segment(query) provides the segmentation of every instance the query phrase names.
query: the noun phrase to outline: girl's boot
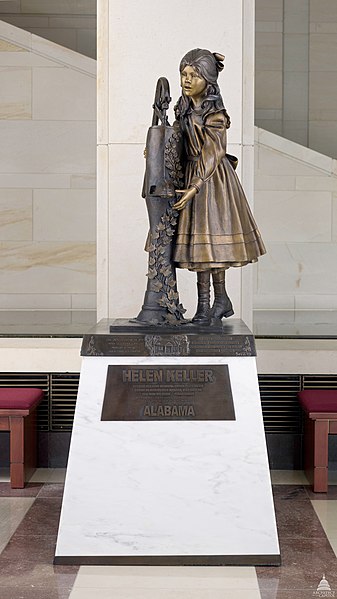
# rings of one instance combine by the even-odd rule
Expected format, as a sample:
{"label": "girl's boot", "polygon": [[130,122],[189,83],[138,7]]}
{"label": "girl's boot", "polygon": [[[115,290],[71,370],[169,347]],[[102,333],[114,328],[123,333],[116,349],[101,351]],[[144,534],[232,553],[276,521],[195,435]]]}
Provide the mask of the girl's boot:
{"label": "girl's boot", "polygon": [[214,302],[211,311],[211,318],[222,320],[222,316],[226,318],[233,315],[234,313],[231,301],[227,294],[225,286],[225,269],[220,271],[212,273],[214,292]]}
{"label": "girl's boot", "polygon": [[197,272],[197,278],[198,300],[197,309],[196,313],[192,319],[192,323],[209,325],[211,320],[210,311],[210,271],[203,271],[201,272]]}

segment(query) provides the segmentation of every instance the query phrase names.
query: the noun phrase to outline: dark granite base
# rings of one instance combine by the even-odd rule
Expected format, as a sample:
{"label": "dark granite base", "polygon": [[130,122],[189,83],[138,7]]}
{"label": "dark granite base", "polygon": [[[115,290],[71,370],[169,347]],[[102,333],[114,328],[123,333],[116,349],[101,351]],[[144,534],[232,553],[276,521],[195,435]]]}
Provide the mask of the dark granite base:
{"label": "dark granite base", "polygon": [[115,556],[78,556],[54,557],[54,565],[91,565],[136,566],[281,566],[281,559],[280,555],[251,555],[239,556],[235,555],[217,556],[185,556],[141,556],[137,557]]}
{"label": "dark granite base", "polygon": [[251,332],[241,319],[232,319],[228,322],[224,320],[216,326],[204,326],[189,324],[185,324],[181,326],[153,325],[145,325],[125,319],[117,319],[113,320],[103,319],[84,336],[81,351],[81,356],[130,356],[143,357],[147,356],[170,357],[174,356],[183,357],[187,356],[208,357],[214,356],[243,357],[256,356],[255,341]]}

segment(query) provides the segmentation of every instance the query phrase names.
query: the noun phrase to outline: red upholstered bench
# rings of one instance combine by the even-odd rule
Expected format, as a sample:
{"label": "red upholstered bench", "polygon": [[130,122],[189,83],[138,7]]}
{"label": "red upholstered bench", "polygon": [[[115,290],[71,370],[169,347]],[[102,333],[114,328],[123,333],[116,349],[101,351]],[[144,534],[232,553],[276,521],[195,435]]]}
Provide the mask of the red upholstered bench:
{"label": "red upholstered bench", "polygon": [[313,484],[313,492],[327,492],[328,488],[328,434],[337,434],[337,390],[306,389],[298,393],[298,397],[305,414],[304,444],[305,458],[305,470],[308,478]]}
{"label": "red upholstered bench", "polygon": [[33,472],[36,467],[36,408],[43,398],[43,390],[35,388],[0,388],[0,431],[10,431],[10,480],[12,488],[23,488],[26,478]]}

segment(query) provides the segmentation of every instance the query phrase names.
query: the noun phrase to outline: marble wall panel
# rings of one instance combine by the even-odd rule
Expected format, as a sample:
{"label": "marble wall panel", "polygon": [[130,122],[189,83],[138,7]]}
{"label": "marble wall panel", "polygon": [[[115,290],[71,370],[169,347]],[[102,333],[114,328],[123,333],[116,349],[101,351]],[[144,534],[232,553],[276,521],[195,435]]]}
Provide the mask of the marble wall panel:
{"label": "marble wall panel", "polygon": [[308,59],[309,45],[308,26],[306,32],[302,34],[296,33],[285,33],[283,37],[283,48],[285,71],[302,72],[308,73]]}
{"label": "marble wall panel", "polygon": [[[143,144],[134,144],[130,146],[122,144],[114,144],[109,147],[109,161],[110,201],[109,246],[107,251],[110,258],[110,269],[109,278],[111,282],[109,295],[110,309],[110,314],[116,317],[132,317],[137,315],[141,307],[147,282],[146,276],[147,270],[148,254],[143,250],[148,230],[148,219],[145,201],[141,196],[144,169]],[[106,262],[106,255],[101,258]]]}
{"label": "marble wall panel", "polygon": [[289,175],[312,176],[314,175],[319,176],[324,176],[324,173],[306,163],[288,156],[284,153],[272,150],[260,145],[258,153],[258,167],[264,175],[272,176],[277,173],[277,176]]}
{"label": "marble wall panel", "polygon": [[32,243],[16,242],[0,242],[0,289],[6,289],[6,293],[22,293],[23,288],[26,293],[58,293],[95,293],[95,245],[87,243],[52,243],[46,242]]}
{"label": "marble wall panel", "polygon": [[[332,220],[332,238],[335,243],[337,243],[337,189],[333,195],[333,201]],[[337,183],[337,178],[336,181]]]}
{"label": "marble wall panel", "polygon": [[[71,174],[56,174],[58,175],[50,174],[35,173],[15,174],[1,173],[0,176],[0,188],[69,188],[71,185]],[[83,178],[79,176],[81,180]]]}
{"label": "marble wall panel", "polygon": [[23,48],[17,45],[6,40],[1,39],[0,42],[0,52],[26,52],[26,49]]}
{"label": "marble wall panel", "polygon": [[308,34],[309,4],[310,0],[285,0],[284,5],[284,27],[288,34],[295,33],[301,34],[304,33]]}
{"label": "marble wall panel", "polygon": [[71,307],[71,295],[65,295],[54,293],[41,293],[37,294],[31,293],[25,293],[25,289],[22,289],[22,293],[13,294],[5,293],[0,293],[0,310],[11,310],[18,309],[16,310],[38,309],[42,310],[47,308],[50,309],[60,310],[65,309],[69,310]]}
{"label": "marble wall panel", "polygon": [[57,190],[53,189],[46,189],[42,190],[34,190],[33,198],[34,240],[39,241],[86,241],[90,242],[95,241],[96,235],[96,195],[95,190],[85,189],[78,190],[74,189],[69,190],[61,189]]}
{"label": "marble wall panel", "polygon": [[13,241],[20,240],[32,240],[32,230],[33,226],[32,217],[32,190],[28,189],[0,189],[0,240],[3,241],[9,240]]}
{"label": "marble wall panel", "polygon": [[68,14],[72,15],[77,14],[81,15],[84,14],[88,14],[92,15],[96,13],[96,0],[76,0],[76,2],[69,2],[69,0],[60,0],[49,2],[44,1],[46,0],[21,0],[21,11],[24,13],[48,13],[52,12],[55,14]]}
{"label": "marble wall panel", "polygon": [[65,173],[82,174],[95,172],[96,155],[95,142],[95,122],[55,121],[12,121],[0,121],[0,137],[6,140],[6,144],[0,144],[0,173]]}
{"label": "marble wall panel", "polygon": [[70,28],[90,30],[96,30],[96,25],[97,21],[96,16],[96,7],[94,13],[89,15],[81,14],[74,16],[66,15],[68,16],[49,16],[48,20],[50,27],[57,28]]}
{"label": "marble wall panel", "polygon": [[51,60],[40,55],[25,50],[21,52],[12,50],[14,51],[0,51],[0,66],[5,68],[14,67],[33,67],[37,66],[46,67],[58,67],[59,65]]}
{"label": "marble wall panel", "polygon": [[255,78],[255,98],[256,106],[260,109],[270,109],[277,110],[282,109],[282,81],[283,79],[281,71],[257,71]]}
{"label": "marble wall panel", "polygon": [[313,310],[317,309],[324,310],[336,310],[337,296],[329,294],[325,295],[320,292],[320,288],[317,286],[317,293],[308,294],[304,295],[295,295],[295,306],[296,310]]}
{"label": "marble wall panel", "polygon": [[20,4],[21,0],[3,0],[5,1],[1,1],[1,12],[8,13],[6,12],[11,12],[15,13],[16,12],[20,12],[21,6]]}
{"label": "marble wall panel", "polygon": [[308,145],[308,120],[284,120],[283,123],[282,134],[288,139],[304,146]]}
{"label": "marble wall panel", "polygon": [[[255,191],[264,191],[268,190],[272,191],[283,190],[294,190],[296,185],[297,177],[293,176],[283,175],[266,175],[259,170],[255,170]],[[308,177],[302,177],[304,180]]]}
{"label": "marble wall panel", "polygon": [[32,72],[30,68],[0,67],[1,88],[0,105],[0,119],[32,119]]}
{"label": "marble wall panel", "polygon": [[331,241],[331,220],[332,196],[331,192],[295,191],[283,191],[259,191],[255,193],[255,214],[262,234],[266,242],[314,242]]}
{"label": "marble wall panel", "polygon": [[[180,17],[174,20],[174,33],[169,30],[166,6],[163,2],[157,3],[155,9],[153,2],[143,3],[141,14],[138,1],[129,0],[125,11],[125,3],[120,2],[110,3],[110,25],[111,31],[109,53],[109,66],[111,82],[109,101],[109,143],[143,143],[144,137],[152,117],[152,107],[155,88],[158,77],[165,75],[170,82],[172,99],[176,100],[180,94],[179,61],[189,48],[198,47],[201,39],[204,48],[213,48],[216,40],[218,51],[226,54],[225,69],[218,79],[226,106],[232,118],[231,134],[233,144],[241,141],[241,108],[242,86],[241,66],[242,58],[242,32],[237,23],[242,23],[242,2],[231,3],[220,0],[213,0],[212,7],[213,13],[220,17],[212,20],[212,27],[205,27],[202,7],[194,7],[193,27],[185,28],[191,17],[191,8],[189,3],[181,3],[176,0],[170,6],[172,13],[176,10]],[[153,20],[153,10],[156,10],[156,27],[152,28],[149,36],[149,25]],[[137,103],[134,100],[133,90],[137,90]],[[129,84],[132,73],[132,85]]]}
{"label": "marble wall panel", "polygon": [[70,178],[70,187],[76,189],[76,188],[81,189],[89,188],[92,189],[96,189],[96,177],[93,175],[72,175]]}
{"label": "marble wall panel", "polygon": [[272,293],[255,295],[254,298],[254,309],[259,310],[269,310],[272,308],[278,310],[295,310],[295,299],[294,295],[290,292],[289,294],[270,294]]}
{"label": "marble wall panel", "polygon": [[32,42],[31,37],[32,37],[30,33],[22,29],[18,28],[14,28],[9,24],[3,21],[0,21],[0,35],[1,39],[5,40],[5,41],[14,43],[16,45],[20,45],[27,50],[31,50]]}
{"label": "marble wall panel", "polygon": [[283,102],[284,111],[283,116],[284,120],[292,120],[297,121],[304,120],[307,124],[308,112],[308,76],[307,72],[285,72],[284,82],[285,90]]}
{"label": "marble wall panel", "polygon": [[[336,214],[337,178],[332,173],[332,161],[321,165],[324,170],[315,169],[317,154],[305,148],[300,154],[301,147],[282,140],[283,154],[270,147],[257,146],[258,164],[259,168],[256,173],[255,213],[267,246],[267,255],[256,264],[257,274],[254,303],[258,310],[291,310],[298,311],[317,309],[324,310],[331,309],[336,306],[336,282],[331,280],[332,264],[336,260],[337,222]],[[266,132],[258,132],[257,138],[271,144],[274,137]],[[278,295],[290,301],[278,302]],[[307,164],[296,159],[297,152]],[[286,146],[288,146],[288,157],[286,157]]]}
{"label": "marble wall panel", "polygon": [[337,176],[326,177],[322,178],[323,177],[307,176],[309,177],[296,176],[296,189],[301,190],[308,190],[315,191],[313,190],[322,191],[326,191],[337,192]]}
{"label": "marble wall panel", "polygon": [[[96,79],[85,74],[69,68],[34,68],[34,75],[33,98],[33,118],[36,120],[58,120],[62,121],[71,120],[71,121],[92,120],[96,104]],[[64,89],[68,90],[66,95],[60,91]]]}
{"label": "marble wall panel", "polygon": [[87,309],[94,310],[96,307],[96,294],[86,294],[82,293],[84,294],[72,294],[71,297],[71,304],[72,308],[76,310]]}
{"label": "marble wall panel", "polygon": [[276,32],[281,33],[283,30],[283,21],[276,21],[272,22],[268,21],[256,21],[255,26],[255,31],[256,33],[265,32]]}
{"label": "marble wall panel", "polygon": [[31,39],[31,47],[33,52],[49,58],[53,61],[77,70],[81,70],[89,74],[95,75],[96,71],[96,64],[94,60],[82,54],[70,52],[68,48],[53,43],[48,40],[36,35],[28,34]]}
{"label": "marble wall panel", "polygon": [[337,33],[337,22],[326,22],[322,23],[310,23],[310,31],[313,33],[327,33],[325,34]]}
{"label": "marble wall panel", "polygon": [[337,3],[333,0],[310,0],[310,22],[317,22],[321,23],[326,22],[328,23],[332,21],[337,23]]}
{"label": "marble wall panel", "polygon": [[312,33],[310,37],[310,70],[313,71],[326,72],[337,71],[336,55],[337,51],[336,24],[335,25],[336,31],[330,34],[324,33]]}
{"label": "marble wall panel", "polygon": [[310,110],[309,115],[311,121],[318,120],[337,120],[337,110],[336,106],[337,88],[337,68],[335,72],[315,72],[311,73],[310,96]]}
{"label": "marble wall panel", "polygon": [[[332,173],[333,165],[333,159],[310,149],[299,144],[289,143],[289,141],[285,138],[277,136],[272,133],[256,128],[257,134],[256,141],[266,148],[272,154],[279,152],[285,156],[289,155],[289,159],[297,161],[302,162],[309,166],[312,170],[311,174],[317,176],[325,176]],[[300,171],[297,172],[301,175]]]}
{"label": "marble wall panel", "polygon": [[283,17],[283,0],[256,0],[256,21],[282,21]]}
{"label": "marble wall panel", "polygon": [[96,27],[91,29],[86,29],[76,30],[76,48],[77,52],[84,54],[93,58],[96,58],[97,48],[97,38]]}
{"label": "marble wall panel", "polygon": [[279,243],[268,243],[268,252],[261,264],[258,280],[258,291],[262,293],[284,294],[285,289],[294,290],[294,294],[311,294],[318,284],[322,295],[337,295],[337,277],[332,277],[330,273],[335,272],[336,256],[336,244],[312,243],[291,243],[285,244]]}
{"label": "marble wall panel", "polygon": [[333,157],[337,160],[337,148],[336,144],[337,134],[337,121],[333,120],[315,121],[311,120],[309,124],[309,146],[317,151]]}
{"label": "marble wall panel", "polygon": [[60,29],[48,27],[49,28],[35,27],[30,27],[29,30],[32,34],[46,39],[57,44],[66,48],[72,49],[76,49],[77,34],[75,29],[66,29],[60,28]]}
{"label": "marble wall panel", "polygon": [[256,117],[255,121],[258,126],[275,134],[281,136],[283,131],[283,123],[282,119],[263,119]]}
{"label": "marble wall panel", "polygon": [[259,70],[282,70],[282,51],[283,47],[282,40],[282,33],[272,32],[260,32],[258,36],[256,36],[256,47],[255,54],[256,68]]}
{"label": "marble wall panel", "polygon": [[[30,32],[30,27],[41,27],[45,28],[48,27],[49,20],[49,16],[40,15],[14,14],[1,14],[1,20],[2,20],[13,25],[24,29]],[[2,13],[2,2],[0,5],[0,12]]]}

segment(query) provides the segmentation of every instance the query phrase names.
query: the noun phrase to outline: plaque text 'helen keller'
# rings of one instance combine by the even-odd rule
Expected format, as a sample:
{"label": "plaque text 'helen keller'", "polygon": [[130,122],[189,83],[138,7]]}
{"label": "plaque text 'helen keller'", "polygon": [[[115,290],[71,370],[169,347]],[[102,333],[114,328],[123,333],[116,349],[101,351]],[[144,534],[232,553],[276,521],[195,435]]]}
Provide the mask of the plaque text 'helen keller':
{"label": "plaque text 'helen keller'", "polygon": [[152,366],[110,365],[108,369],[101,420],[105,421],[162,420],[235,420],[235,415],[228,368],[228,365],[206,365]]}

